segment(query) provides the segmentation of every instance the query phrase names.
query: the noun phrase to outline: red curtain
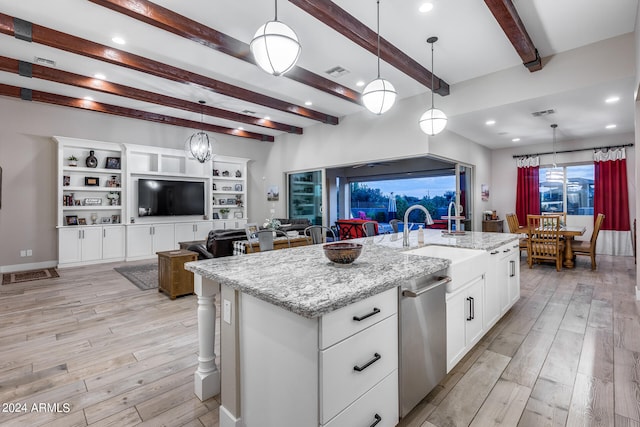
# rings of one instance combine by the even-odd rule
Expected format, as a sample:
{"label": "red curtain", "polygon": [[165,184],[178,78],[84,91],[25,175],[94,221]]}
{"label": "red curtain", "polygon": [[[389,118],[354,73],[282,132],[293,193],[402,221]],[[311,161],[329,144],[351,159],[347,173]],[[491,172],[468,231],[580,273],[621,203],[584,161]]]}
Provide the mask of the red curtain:
{"label": "red curtain", "polygon": [[601,230],[630,231],[629,211],[627,181],[626,158],[612,160],[602,161],[595,161],[594,205],[594,218],[600,213],[604,213],[605,217]]}
{"label": "red curtain", "polygon": [[516,203],[516,214],[520,225],[527,224],[527,214],[540,215],[540,209],[539,176],[539,166],[532,166],[530,167],[518,167]]}

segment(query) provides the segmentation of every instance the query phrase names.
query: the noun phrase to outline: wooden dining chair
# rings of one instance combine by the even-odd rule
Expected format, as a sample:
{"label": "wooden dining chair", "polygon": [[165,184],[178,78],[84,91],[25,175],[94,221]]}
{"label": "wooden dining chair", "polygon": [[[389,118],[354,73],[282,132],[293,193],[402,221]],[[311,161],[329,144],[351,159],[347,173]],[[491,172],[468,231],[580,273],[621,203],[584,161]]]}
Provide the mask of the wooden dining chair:
{"label": "wooden dining chair", "polygon": [[365,236],[368,237],[374,236],[378,233],[376,233],[376,228],[377,222],[372,221],[368,221],[363,223],[362,224],[362,228]]}
{"label": "wooden dining chair", "polygon": [[308,243],[313,244],[318,244],[327,242],[329,236],[332,240],[330,241],[336,241],[336,236],[334,232],[331,228],[325,226],[319,225],[313,225],[305,228],[304,233]]}
{"label": "wooden dining chair", "polygon": [[603,213],[598,214],[594,225],[594,229],[591,237],[589,241],[576,241],[574,239],[571,243],[572,245],[571,247],[575,255],[588,256],[591,258],[591,269],[596,271],[596,244],[598,235],[601,227],[605,217]]}
{"label": "wooden dining chair", "polygon": [[554,261],[556,264],[556,270],[560,271],[562,267],[564,244],[560,237],[560,216],[544,215],[527,215],[527,232],[528,236],[527,240],[528,262],[529,268],[532,268],[534,262],[538,263],[542,261]]}
{"label": "wooden dining chair", "polygon": [[[510,233],[517,234],[522,234],[524,230],[520,227],[518,219],[516,213],[510,213],[506,215],[507,222],[509,229]],[[519,247],[520,255],[523,251],[527,252],[527,247],[528,245],[526,236],[519,239]]]}

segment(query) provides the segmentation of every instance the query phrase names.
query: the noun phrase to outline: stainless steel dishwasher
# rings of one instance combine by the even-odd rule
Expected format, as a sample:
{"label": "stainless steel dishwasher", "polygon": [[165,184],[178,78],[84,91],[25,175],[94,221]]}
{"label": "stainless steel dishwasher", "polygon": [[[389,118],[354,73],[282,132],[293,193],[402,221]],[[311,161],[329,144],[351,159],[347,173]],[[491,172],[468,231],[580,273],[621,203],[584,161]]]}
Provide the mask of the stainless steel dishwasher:
{"label": "stainless steel dishwasher", "polygon": [[445,284],[452,280],[448,277],[435,274],[408,282],[404,287],[399,288],[399,395],[400,417],[406,416],[446,375],[446,327]]}

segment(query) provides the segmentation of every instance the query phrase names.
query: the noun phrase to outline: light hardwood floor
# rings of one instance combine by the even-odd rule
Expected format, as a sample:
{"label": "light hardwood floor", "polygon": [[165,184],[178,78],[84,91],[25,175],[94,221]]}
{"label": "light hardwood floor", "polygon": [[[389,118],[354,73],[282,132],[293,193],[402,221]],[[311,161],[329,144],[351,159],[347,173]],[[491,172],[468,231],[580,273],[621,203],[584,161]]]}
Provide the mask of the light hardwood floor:
{"label": "light hardwood floor", "polygon": [[[197,363],[197,327],[195,295],[171,300],[156,291],[141,291],[112,269],[117,263],[61,270],[60,278],[0,286],[0,404],[13,412],[0,412],[0,425],[49,426],[218,426],[218,399],[200,402],[193,392],[193,376]],[[634,297],[635,267],[632,258],[599,256],[597,272],[589,270],[589,260],[579,259],[576,269],[557,272],[551,264],[528,268],[522,257],[521,299],[445,379],[400,425],[404,427],[459,426],[561,426],[565,425],[640,426],[640,305]],[[60,413],[52,412],[51,407],[33,411],[33,404],[59,404]],[[19,404],[20,413],[10,404]]]}

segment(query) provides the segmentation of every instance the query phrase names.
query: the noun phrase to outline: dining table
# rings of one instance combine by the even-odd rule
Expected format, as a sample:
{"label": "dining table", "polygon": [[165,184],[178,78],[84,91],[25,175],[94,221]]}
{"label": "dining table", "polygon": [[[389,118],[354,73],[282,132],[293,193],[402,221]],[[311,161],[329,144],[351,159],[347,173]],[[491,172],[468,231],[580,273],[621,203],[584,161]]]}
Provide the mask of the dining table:
{"label": "dining table", "polygon": [[[564,241],[563,266],[566,268],[575,268],[574,256],[571,243],[574,237],[581,236],[586,232],[586,226],[577,226],[565,225],[560,228],[559,233]],[[526,234],[528,231],[528,226],[521,226],[519,231]]]}

